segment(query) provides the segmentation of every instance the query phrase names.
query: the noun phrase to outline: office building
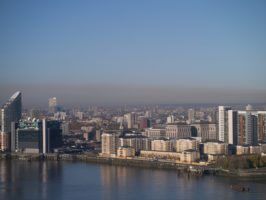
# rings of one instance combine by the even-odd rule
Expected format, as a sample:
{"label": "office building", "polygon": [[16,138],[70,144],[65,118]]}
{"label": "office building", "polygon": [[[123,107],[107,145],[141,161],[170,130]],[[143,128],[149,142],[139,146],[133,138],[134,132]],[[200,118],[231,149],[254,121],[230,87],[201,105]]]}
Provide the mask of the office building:
{"label": "office building", "polygon": [[15,147],[15,151],[27,153],[50,153],[54,152],[54,150],[61,147],[62,145],[62,134],[60,126],[60,122],[56,121],[46,121],[44,118],[42,121],[31,119],[33,120],[29,119],[27,120],[23,120],[19,122],[16,131]]}
{"label": "office building", "polygon": [[16,130],[16,140],[15,151],[17,151],[27,153],[41,153],[42,137],[42,130],[40,125],[40,121],[36,120],[25,120],[19,122],[18,127]]}
{"label": "office building", "polygon": [[217,140],[217,125],[213,123],[195,123],[191,124],[192,137],[201,137],[202,142],[209,141],[213,141]]}
{"label": "office building", "polygon": [[[14,143],[14,138],[11,138],[11,126],[12,122],[16,123],[20,120],[21,116],[22,108],[22,101],[21,92],[17,91],[19,92],[14,93],[6,103],[2,106],[1,111],[1,139],[1,150],[4,151],[9,151],[11,147],[11,143]],[[14,123],[13,127],[15,125]]]}
{"label": "office building", "polygon": [[257,145],[259,141],[261,143],[266,142],[266,137],[265,139],[266,132],[264,131],[266,131],[265,127],[266,123],[265,118],[266,120],[266,111],[238,111],[238,144],[241,145]]}
{"label": "office building", "polygon": [[56,149],[61,147],[62,145],[62,136],[61,123],[58,121],[53,120],[49,120],[43,119],[42,122],[42,153],[50,153],[54,151]]}
{"label": "office building", "polygon": [[225,123],[228,123],[228,130],[227,128],[228,132],[228,137],[226,142],[229,144],[237,145],[238,143],[238,111],[230,110],[228,110],[227,113],[228,117],[228,121]]}
{"label": "office building", "polygon": [[165,132],[166,134],[166,130],[162,128],[147,128],[146,130],[145,128],[144,136],[154,139],[158,139],[159,138],[164,137],[166,136]]}
{"label": "office building", "polygon": [[171,139],[175,139],[186,138],[191,137],[191,129],[190,125],[184,124],[171,124],[173,125],[168,124],[166,127],[166,137]]}

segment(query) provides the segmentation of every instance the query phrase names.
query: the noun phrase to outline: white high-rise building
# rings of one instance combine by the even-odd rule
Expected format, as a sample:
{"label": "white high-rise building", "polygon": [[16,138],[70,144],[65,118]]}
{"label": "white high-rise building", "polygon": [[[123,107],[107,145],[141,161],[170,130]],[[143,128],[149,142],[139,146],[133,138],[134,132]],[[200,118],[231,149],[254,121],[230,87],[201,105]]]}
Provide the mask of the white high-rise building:
{"label": "white high-rise building", "polygon": [[191,109],[188,110],[188,121],[189,123],[193,123],[195,120],[195,110],[191,108]]}
{"label": "white high-rise building", "polygon": [[174,117],[175,116],[171,115],[167,117],[167,124],[175,123],[174,122]]}
{"label": "white high-rise building", "polygon": [[51,113],[55,113],[57,110],[57,98],[55,97],[51,97],[53,98],[49,98],[48,105],[49,103],[49,112]]}
{"label": "white high-rise building", "polygon": [[218,109],[219,126],[218,127],[218,139],[223,142],[228,142],[228,112],[226,111],[231,110],[232,110],[231,107],[225,106],[219,106]]}
{"label": "white high-rise building", "polygon": [[134,128],[134,126],[136,123],[136,114],[134,113],[128,113],[124,115],[125,120],[127,123],[127,128],[130,129]]}
{"label": "white high-rise building", "polygon": [[117,147],[116,149],[117,145],[116,146],[117,142],[117,138],[115,134],[111,133],[103,133],[101,136],[102,146],[101,144],[102,150],[102,155],[110,156],[114,156],[116,155]]}
{"label": "white high-rise building", "polygon": [[14,93],[9,100],[5,103],[1,109],[1,149],[2,151],[9,150],[10,148],[10,144],[14,142],[14,141],[11,140],[11,126],[12,122],[17,122],[19,121],[21,117],[22,107],[22,101],[21,92],[17,91],[19,92]]}

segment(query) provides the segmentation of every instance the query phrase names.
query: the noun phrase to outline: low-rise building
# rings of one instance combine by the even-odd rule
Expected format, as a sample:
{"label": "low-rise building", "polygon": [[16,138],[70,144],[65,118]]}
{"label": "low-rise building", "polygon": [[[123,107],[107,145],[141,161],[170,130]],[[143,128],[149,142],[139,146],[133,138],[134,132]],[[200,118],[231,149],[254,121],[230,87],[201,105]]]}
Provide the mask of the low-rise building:
{"label": "low-rise building", "polygon": [[154,151],[164,151],[168,152],[172,151],[172,148],[173,150],[172,144],[170,140],[162,139],[158,139],[160,140],[155,140],[151,141],[151,150]]}
{"label": "low-rise building", "polygon": [[129,146],[133,148],[137,151],[144,150],[151,150],[151,140],[148,138],[144,136],[135,134],[136,135],[132,134],[133,135],[126,135],[122,137],[119,138],[118,146]]}
{"label": "low-rise building", "polygon": [[190,125],[184,124],[168,124],[166,127],[166,136],[167,138],[176,139],[186,138],[191,137],[191,129]]}
{"label": "low-rise building", "polygon": [[144,134],[144,136],[154,139],[159,139],[157,138],[165,137],[165,129],[161,128],[147,128],[143,134]]}
{"label": "low-rise building", "polygon": [[217,125],[213,123],[195,123],[191,125],[192,131],[192,135],[195,136],[200,137],[202,138],[202,142],[209,141],[213,141],[217,140]]}
{"label": "low-rise building", "polygon": [[247,145],[237,145],[236,148],[236,155],[245,155],[250,153],[250,147]]}
{"label": "low-rise building", "polygon": [[250,154],[261,154],[261,147],[259,146],[250,146]]}
{"label": "low-rise building", "polygon": [[204,152],[205,154],[222,155],[227,155],[228,153],[228,145],[226,143],[218,142],[208,142],[204,143]]}
{"label": "low-rise building", "polygon": [[198,151],[192,150],[186,150],[182,152],[180,157],[180,161],[182,162],[186,162],[189,163],[198,161],[200,158],[200,153]]}
{"label": "low-rise building", "polygon": [[134,157],[135,155],[135,149],[131,147],[127,146],[122,146],[124,147],[118,147],[117,152],[117,157],[125,158],[130,157]]}
{"label": "low-rise building", "polygon": [[176,140],[176,152],[183,152],[183,151],[191,149],[194,150],[198,151],[199,149],[199,142],[197,140],[190,138],[186,138],[188,139],[180,139]]}
{"label": "low-rise building", "polygon": [[141,158],[142,157],[156,159],[161,159],[176,160],[180,160],[181,153],[173,152],[157,151],[144,151],[143,149],[140,153]]}
{"label": "low-rise building", "polygon": [[261,145],[260,143],[261,151],[262,153],[266,153],[266,143],[262,143]]}

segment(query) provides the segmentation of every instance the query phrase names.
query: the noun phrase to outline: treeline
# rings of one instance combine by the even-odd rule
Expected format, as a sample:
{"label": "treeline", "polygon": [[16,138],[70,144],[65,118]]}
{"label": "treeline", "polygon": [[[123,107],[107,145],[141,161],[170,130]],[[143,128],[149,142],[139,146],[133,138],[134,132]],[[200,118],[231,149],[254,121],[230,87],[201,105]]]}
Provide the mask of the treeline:
{"label": "treeline", "polygon": [[224,157],[219,157],[215,163],[216,167],[221,167],[224,169],[234,170],[235,169],[248,169],[257,168],[266,167],[266,156],[256,155],[234,155],[230,156]]}

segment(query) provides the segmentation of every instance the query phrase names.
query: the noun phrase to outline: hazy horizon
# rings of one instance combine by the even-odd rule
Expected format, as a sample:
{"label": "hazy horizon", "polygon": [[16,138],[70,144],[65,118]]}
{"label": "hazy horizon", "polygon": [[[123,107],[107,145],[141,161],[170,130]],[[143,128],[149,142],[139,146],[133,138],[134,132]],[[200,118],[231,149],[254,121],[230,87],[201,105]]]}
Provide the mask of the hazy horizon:
{"label": "hazy horizon", "polygon": [[46,106],[49,97],[56,96],[61,104],[70,105],[108,104],[201,103],[266,103],[266,7],[266,1],[209,1],[121,1],[37,1],[0,1],[0,104],[4,103],[15,91],[20,90],[23,94],[23,106]]}
{"label": "hazy horizon", "polygon": [[23,102],[23,106],[28,107],[48,107],[48,98],[56,96],[60,105],[73,107],[78,106],[86,107],[90,105],[101,105],[146,104],[231,104],[266,103],[265,101],[259,101],[262,99],[266,99],[266,94],[259,90],[244,90],[236,89],[198,88],[186,88],[188,87],[177,88],[168,86],[168,87],[135,86],[109,85],[67,85],[63,86],[61,85],[41,85],[35,86],[29,85],[19,86],[20,87],[14,86],[0,86],[1,94],[0,103],[4,103],[16,90],[22,91]]}

